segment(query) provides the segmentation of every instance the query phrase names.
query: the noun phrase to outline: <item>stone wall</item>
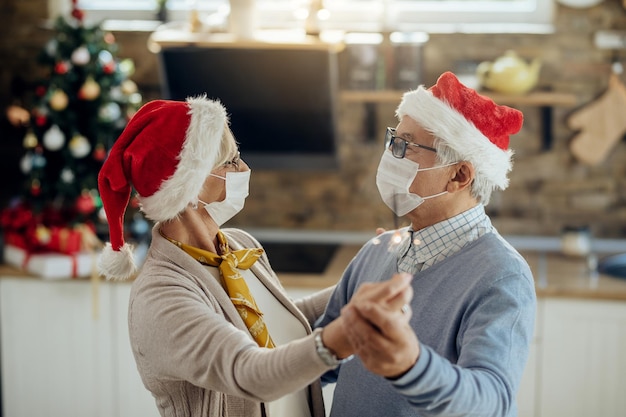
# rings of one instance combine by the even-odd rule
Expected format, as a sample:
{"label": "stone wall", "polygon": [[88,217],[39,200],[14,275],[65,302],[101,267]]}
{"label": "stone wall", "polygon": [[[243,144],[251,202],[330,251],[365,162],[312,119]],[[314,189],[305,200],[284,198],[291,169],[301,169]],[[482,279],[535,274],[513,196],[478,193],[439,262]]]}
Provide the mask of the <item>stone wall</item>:
{"label": "stone wall", "polygon": [[[626,238],[626,141],[620,141],[605,161],[597,166],[591,167],[579,163],[569,152],[569,143],[574,134],[564,123],[573,108],[554,107],[553,127],[554,139],[548,150],[542,147],[540,110],[535,107],[519,107],[525,114],[526,121],[521,133],[512,138],[511,145],[516,154],[510,187],[504,192],[494,195],[488,209],[495,223],[504,234],[557,235],[565,225],[590,225],[595,237]],[[233,225],[260,228],[371,231],[377,226],[394,227],[393,216],[380,200],[375,184],[375,173],[382,150],[382,129],[377,142],[367,138],[364,106],[352,103],[341,103],[339,107],[340,133],[339,155],[341,166],[337,172],[253,171],[250,194],[245,211],[232,220]],[[478,35],[456,34],[433,34],[423,49],[423,83],[430,86],[442,71],[455,69],[460,63],[492,60],[508,49],[514,49],[523,57],[540,57],[543,63],[539,88],[575,94],[581,107],[605,91],[609,78],[611,59],[616,58],[626,62],[626,51],[611,52],[597,49],[592,42],[596,30],[626,29],[626,11],[619,0],[606,0],[598,6],[579,10],[557,5],[556,33],[548,35],[523,35],[501,34]],[[11,80],[16,74],[31,80],[36,78],[37,68],[34,57],[51,35],[42,23],[46,14],[46,0],[5,0],[0,7],[0,105],[5,106],[13,99],[10,88]],[[134,58],[137,71],[134,77],[145,99],[158,98],[160,89],[157,59],[146,48],[147,32],[115,32],[120,48],[120,56]],[[4,174],[12,174],[20,148],[20,139],[6,127],[2,133],[2,156],[12,164],[1,164]],[[382,128],[396,124],[394,116],[395,104],[381,104],[376,107],[376,125]]]}

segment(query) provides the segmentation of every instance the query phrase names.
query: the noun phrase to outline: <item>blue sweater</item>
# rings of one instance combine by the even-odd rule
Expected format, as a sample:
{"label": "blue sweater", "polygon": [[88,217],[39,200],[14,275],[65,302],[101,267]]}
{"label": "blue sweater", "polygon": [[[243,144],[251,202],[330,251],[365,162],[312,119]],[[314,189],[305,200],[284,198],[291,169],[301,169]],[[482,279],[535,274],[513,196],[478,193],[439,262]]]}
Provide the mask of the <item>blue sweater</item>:
{"label": "blue sweater", "polygon": [[[332,417],[401,416],[517,416],[516,394],[526,362],[533,331],[536,307],[536,298],[532,274],[525,259],[497,233],[488,233],[442,261],[416,274],[413,280],[414,297],[411,304],[413,311],[411,324],[420,342],[420,356],[413,368],[399,379],[392,381],[370,373],[357,357],[324,376],[324,382],[336,382],[331,413]],[[318,322],[318,326],[324,326],[340,314],[340,310],[348,301],[361,283],[385,280],[397,272],[397,252],[388,245],[393,232],[387,232],[364,246],[350,263],[331,298],[324,314]]]}

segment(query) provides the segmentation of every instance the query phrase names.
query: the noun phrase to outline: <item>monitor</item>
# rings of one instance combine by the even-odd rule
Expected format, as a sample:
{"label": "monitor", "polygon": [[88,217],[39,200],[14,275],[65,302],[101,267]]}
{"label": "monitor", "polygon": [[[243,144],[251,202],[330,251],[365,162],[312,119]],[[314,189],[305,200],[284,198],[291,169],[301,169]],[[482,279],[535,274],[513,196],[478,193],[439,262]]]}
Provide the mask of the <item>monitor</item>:
{"label": "monitor", "polygon": [[165,99],[183,100],[187,97],[206,94],[208,98],[220,100],[224,105],[230,118],[231,128],[239,144],[242,157],[252,169],[332,170],[337,168],[337,138],[336,101],[338,86],[338,72],[337,53],[330,48],[232,47],[183,46],[162,49],[159,54],[162,83],[162,93]]}

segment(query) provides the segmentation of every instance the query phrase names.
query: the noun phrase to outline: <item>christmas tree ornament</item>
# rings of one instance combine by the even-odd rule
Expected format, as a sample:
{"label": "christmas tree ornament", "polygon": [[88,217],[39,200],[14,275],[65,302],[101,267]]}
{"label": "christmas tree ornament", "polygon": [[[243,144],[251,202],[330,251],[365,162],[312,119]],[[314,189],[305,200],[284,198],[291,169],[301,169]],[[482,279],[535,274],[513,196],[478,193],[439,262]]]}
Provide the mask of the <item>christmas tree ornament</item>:
{"label": "christmas tree ornament", "polygon": [[114,61],[113,55],[107,50],[103,50],[98,53],[98,59],[99,63],[103,66]]}
{"label": "christmas tree ornament", "polygon": [[119,102],[120,101],[126,100],[126,96],[122,91],[121,86],[113,86],[109,91],[109,98],[110,100]]}
{"label": "christmas tree ornament", "polygon": [[91,101],[96,99],[100,95],[101,89],[100,85],[96,82],[92,76],[89,76],[81,87],[78,92],[78,97],[81,99]]}
{"label": "christmas tree ornament", "polygon": [[83,190],[80,195],[76,200],[75,207],[78,213],[85,215],[91,214],[95,209],[95,205],[94,200],[92,196],[88,190]]}
{"label": "christmas tree ornament", "polygon": [[28,153],[28,154],[23,155],[21,159],[20,160],[20,170],[21,170],[23,174],[28,174],[31,172],[33,165],[33,158],[32,154]]}
{"label": "christmas tree ornament", "polygon": [[106,158],[106,151],[104,145],[100,143],[96,146],[94,150],[93,155],[94,160],[101,162]]}
{"label": "christmas tree ornament", "polygon": [[67,95],[64,91],[60,89],[56,89],[52,94],[50,98],[49,104],[52,109],[56,111],[62,111],[66,109],[69,101],[69,99]]}
{"label": "christmas tree ornament", "polygon": [[142,96],[138,93],[133,93],[128,96],[128,103],[132,104],[133,106],[128,107],[131,108],[136,111],[140,106],[142,101]]}
{"label": "christmas tree ornament", "polygon": [[107,217],[104,208],[100,208],[98,211],[97,217],[100,222],[103,223],[107,223]]}
{"label": "christmas tree ornament", "polygon": [[83,158],[89,154],[91,150],[91,146],[87,138],[79,134],[75,134],[71,139],[69,145],[69,149],[72,156],[78,159]]}
{"label": "christmas tree ornament", "polygon": [[50,151],[55,151],[60,150],[63,146],[65,142],[65,137],[58,125],[53,125],[44,133],[43,140],[43,144],[46,149]]}
{"label": "christmas tree ornament", "polygon": [[39,244],[43,246],[47,245],[50,241],[51,239],[51,233],[49,228],[41,224],[36,227],[35,236]]}
{"label": "christmas tree ornament", "polygon": [[33,132],[33,131],[29,129],[23,140],[23,144],[24,148],[29,149],[33,149],[38,145],[38,141],[37,137]]}
{"label": "christmas tree ornament", "polygon": [[103,205],[101,198],[97,190],[95,189],[93,189],[89,191],[93,199],[94,204],[97,209],[100,209]]}
{"label": "christmas tree ornament", "polygon": [[45,48],[45,52],[49,57],[53,57],[57,55],[56,54],[58,49],[58,43],[56,39],[51,39],[46,43]]}
{"label": "christmas tree ornament", "polygon": [[39,180],[35,179],[31,182],[30,189],[30,194],[35,197],[39,196],[41,193],[41,188]]}
{"label": "christmas tree ornament", "polygon": [[35,151],[32,155],[32,165],[33,169],[37,169],[39,170],[45,167],[47,163],[45,156],[43,154],[43,150],[41,146],[35,147]]}
{"label": "christmas tree ornament", "polygon": [[146,235],[150,230],[150,226],[148,222],[140,215],[134,216],[131,222],[130,230],[133,235],[138,237]]}
{"label": "christmas tree ornament", "polygon": [[68,62],[64,61],[59,61],[54,67],[54,71],[56,74],[63,75],[67,74],[70,68],[70,64]]}
{"label": "christmas tree ornament", "polygon": [[99,117],[102,121],[109,122],[115,121],[121,117],[121,111],[120,107],[117,103],[113,102],[109,102],[100,107],[99,112]]}
{"label": "christmas tree ornament", "polygon": [[123,75],[127,77],[131,77],[134,74],[135,70],[134,62],[130,59],[126,58],[128,59],[124,59],[118,64],[119,69]]}
{"label": "christmas tree ornament", "polygon": [[79,47],[72,53],[71,58],[72,63],[82,66],[87,64],[90,60],[90,54],[88,48],[84,45],[82,45]]}
{"label": "christmas tree ornament", "polygon": [[30,119],[30,115],[29,111],[19,105],[9,105],[6,111],[6,115],[7,119],[11,125],[17,127],[28,126]]}
{"label": "christmas tree ornament", "polygon": [[107,44],[112,45],[116,43],[115,37],[112,32],[107,32],[106,34],[105,32],[103,39]]}
{"label": "christmas tree ornament", "polygon": [[131,95],[137,92],[138,90],[137,86],[135,82],[131,80],[125,80],[121,85],[122,92],[127,95]]}
{"label": "christmas tree ornament", "polygon": [[108,63],[104,65],[102,69],[104,73],[110,75],[110,74],[114,74],[116,69],[116,63],[114,62],[108,62]]}
{"label": "christmas tree ornament", "polygon": [[35,124],[40,127],[42,127],[46,125],[48,121],[47,117],[44,115],[43,115],[40,114],[35,117]]}
{"label": "christmas tree ornament", "polygon": [[67,184],[71,184],[74,183],[75,177],[75,175],[71,168],[65,167],[61,172],[59,177],[63,183]]}

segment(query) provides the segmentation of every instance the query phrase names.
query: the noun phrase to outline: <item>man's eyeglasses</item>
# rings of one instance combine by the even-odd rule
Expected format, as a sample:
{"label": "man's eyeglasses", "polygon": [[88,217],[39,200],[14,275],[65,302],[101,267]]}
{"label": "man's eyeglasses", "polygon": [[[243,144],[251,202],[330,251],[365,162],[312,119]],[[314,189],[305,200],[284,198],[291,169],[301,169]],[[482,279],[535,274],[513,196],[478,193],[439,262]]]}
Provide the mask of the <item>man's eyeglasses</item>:
{"label": "man's eyeglasses", "polygon": [[236,168],[237,169],[239,169],[240,156],[240,152],[238,151],[235,157],[229,161],[225,162],[224,165],[225,166],[227,167],[232,166]]}
{"label": "man's eyeglasses", "polygon": [[419,148],[421,148],[437,153],[437,150],[434,148],[407,141],[399,137],[395,136],[396,130],[395,128],[387,127],[385,137],[385,149],[391,148],[392,153],[395,158],[401,159],[405,157],[407,146],[413,146]]}

